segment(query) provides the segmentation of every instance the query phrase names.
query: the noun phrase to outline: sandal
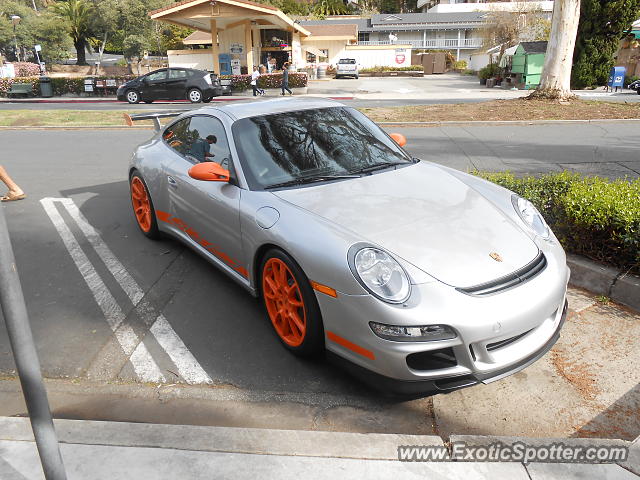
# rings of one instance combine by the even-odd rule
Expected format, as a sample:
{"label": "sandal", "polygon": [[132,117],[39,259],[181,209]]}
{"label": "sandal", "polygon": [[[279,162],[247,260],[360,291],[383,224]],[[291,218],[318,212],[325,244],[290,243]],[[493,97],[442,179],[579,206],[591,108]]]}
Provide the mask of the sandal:
{"label": "sandal", "polygon": [[22,193],[24,194],[14,195],[6,195],[2,197],[0,197],[0,202],[8,202],[20,200],[26,198],[26,194]]}

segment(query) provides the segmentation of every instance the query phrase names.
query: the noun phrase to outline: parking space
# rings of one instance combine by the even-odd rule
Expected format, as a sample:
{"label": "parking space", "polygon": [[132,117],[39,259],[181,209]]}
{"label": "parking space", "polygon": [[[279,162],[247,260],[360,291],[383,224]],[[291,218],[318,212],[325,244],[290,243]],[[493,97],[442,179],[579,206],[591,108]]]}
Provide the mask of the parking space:
{"label": "parking space", "polygon": [[[638,338],[639,316],[612,306],[601,306],[588,294],[572,293],[572,312],[560,344],[538,364],[506,380],[435,398],[433,404],[427,398],[410,402],[385,399],[327,362],[300,360],[282,349],[258,302],[198,256],[173,240],[149,241],[138,232],[130,209],[125,169],[132,150],[152,133],[145,130],[110,130],[94,131],[2,131],[3,163],[29,194],[26,200],[4,205],[45,377],[117,384],[183,384],[218,392],[264,394],[280,397],[271,414],[272,427],[297,425],[286,414],[308,416],[308,423],[316,428],[423,433],[474,433],[546,436],[557,434],[624,437],[640,433],[640,425],[624,420],[640,403],[638,353],[628,339]],[[423,141],[417,132],[410,133],[411,153],[463,169],[467,167],[434,130]],[[0,327],[0,375],[13,375],[13,364],[6,332]],[[496,146],[504,163],[531,162],[528,154]],[[301,406],[321,404],[330,396],[329,409],[305,411]],[[489,158],[491,153],[472,153],[467,146],[466,158]],[[624,382],[606,381],[623,375]]]}

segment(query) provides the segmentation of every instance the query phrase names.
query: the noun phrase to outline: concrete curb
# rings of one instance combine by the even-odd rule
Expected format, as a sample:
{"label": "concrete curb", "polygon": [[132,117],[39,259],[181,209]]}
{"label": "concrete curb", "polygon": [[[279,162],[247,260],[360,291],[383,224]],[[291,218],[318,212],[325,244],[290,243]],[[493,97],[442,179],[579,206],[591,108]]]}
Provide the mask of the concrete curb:
{"label": "concrete curb", "polygon": [[[170,449],[174,450],[297,457],[330,458],[368,460],[398,460],[398,446],[423,446],[450,447],[437,436],[385,434],[367,434],[321,431],[283,430],[156,424],[71,420],[58,419],[54,421],[58,438],[61,444]],[[496,436],[452,435],[450,442],[463,442],[469,446],[488,446],[499,442],[506,445],[522,442],[528,446],[537,446],[559,444],[574,447],[622,447],[630,449],[627,460],[618,462],[621,467],[635,473],[640,472],[640,446],[637,439],[633,442],[611,439],[501,437]],[[0,441],[34,442],[29,418],[0,417]],[[451,461],[456,462],[461,460],[454,457]]]}
{"label": "concrete curb", "polygon": [[584,257],[568,254],[567,257],[567,264],[571,270],[571,274],[570,283],[575,286],[583,288],[597,294],[605,296],[617,302],[634,309],[640,311],[640,277],[635,276],[609,266],[599,264]]}
{"label": "concrete curb", "polygon": [[434,126],[481,125],[493,126],[516,125],[528,125],[579,124],[602,123],[633,122],[640,122],[640,118],[632,119],[617,119],[569,120],[530,120],[526,121],[514,120],[485,120],[463,121],[436,121],[414,122],[403,121],[393,122],[376,122],[376,124],[383,126]]}
{"label": "concrete curb", "polygon": [[[398,460],[397,449],[399,445],[444,446],[439,436],[387,434],[365,434],[340,432],[223,427],[132,423],[58,419],[54,421],[58,438],[61,443],[134,447],[145,447],[195,451],[335,458],[345,458],[375,460]],[[34,441],[29,418],[0,417],[0,440],[19,441]]]}

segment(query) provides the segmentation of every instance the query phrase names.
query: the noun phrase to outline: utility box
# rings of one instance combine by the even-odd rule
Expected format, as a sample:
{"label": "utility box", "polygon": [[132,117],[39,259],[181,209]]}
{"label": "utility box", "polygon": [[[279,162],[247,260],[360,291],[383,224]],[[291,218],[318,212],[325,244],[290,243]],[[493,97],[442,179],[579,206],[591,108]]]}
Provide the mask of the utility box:
{"label": "utility box", "polygon": [[547,41],[538,41],[534,42],[523,42],[519,44],[513,56],[512,61],[511,72],[515,74],[521,74],[517,77],[520,79],[519,85],[525,89],[534,89],[539,85],[540,81],[546,53],[547,45]]}
{"label": "utility box", "polygon": [[608,81],[608,88],[613,89],[614,86],[617,92],[618,87],[622,88],[624,85],[624,81],[626,73],[626,67],[616,66],[611,68],[611,69]]}

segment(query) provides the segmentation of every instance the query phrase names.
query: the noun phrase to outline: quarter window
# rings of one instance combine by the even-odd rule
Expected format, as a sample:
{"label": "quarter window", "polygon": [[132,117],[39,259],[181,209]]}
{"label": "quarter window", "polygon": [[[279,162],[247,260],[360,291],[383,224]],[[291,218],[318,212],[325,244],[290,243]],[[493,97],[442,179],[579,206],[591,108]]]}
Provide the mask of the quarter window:
{"label": "quarter window", "polygon": [[188,136],[188,128],[190,119],[186,118],[172,124],[163,133],[163,139],[167,144],[170,147],[178,153],[182,155],[187,155],[189,143]]}

